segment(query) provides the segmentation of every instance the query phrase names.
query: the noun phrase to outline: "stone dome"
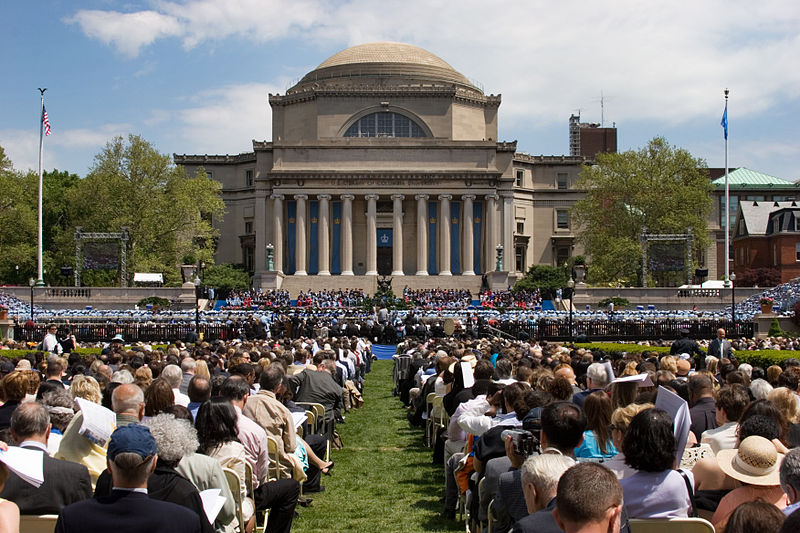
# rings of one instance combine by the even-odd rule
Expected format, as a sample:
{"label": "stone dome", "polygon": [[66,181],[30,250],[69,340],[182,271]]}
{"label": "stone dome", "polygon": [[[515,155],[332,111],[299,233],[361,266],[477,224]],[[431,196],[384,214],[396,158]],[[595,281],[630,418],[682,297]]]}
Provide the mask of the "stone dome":
{"label": "stone dome", "polygon": [[390,42],[378,42],[357,45],[338,52],[321,63],[317,68],[306,75],[298,85],[329,80],[347,78],[405,78],[408,82],[457,84],[474,89],[473,84],[464,76],[439,57],[426,50],[409,44]]}

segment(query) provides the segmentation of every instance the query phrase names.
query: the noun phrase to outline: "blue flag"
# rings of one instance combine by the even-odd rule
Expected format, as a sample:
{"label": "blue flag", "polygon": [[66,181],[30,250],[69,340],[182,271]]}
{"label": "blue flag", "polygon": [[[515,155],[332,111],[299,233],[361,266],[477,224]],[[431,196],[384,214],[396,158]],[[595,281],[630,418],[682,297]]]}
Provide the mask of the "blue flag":
{"label": "blue flag", "polygon": [[726,107],[723,114],[721,121],[721,125],[724,129],[724,137],[727,141],[728,137],[728,126],[727,111],[727,107]]}

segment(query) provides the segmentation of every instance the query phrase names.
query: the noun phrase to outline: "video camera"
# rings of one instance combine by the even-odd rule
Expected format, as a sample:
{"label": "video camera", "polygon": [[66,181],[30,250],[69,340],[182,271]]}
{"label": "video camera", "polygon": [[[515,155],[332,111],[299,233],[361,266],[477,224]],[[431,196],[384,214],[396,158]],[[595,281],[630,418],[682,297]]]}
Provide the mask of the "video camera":
{"label": "video camera", "polygon": [[533,454],[539,450],[540,443],[538,438],[531,432],[523,429],[507,429],[502,432],[501,436],[504,441],[507,440],[508,436],[511,436],[514,453],[523,457],[527,457]]}

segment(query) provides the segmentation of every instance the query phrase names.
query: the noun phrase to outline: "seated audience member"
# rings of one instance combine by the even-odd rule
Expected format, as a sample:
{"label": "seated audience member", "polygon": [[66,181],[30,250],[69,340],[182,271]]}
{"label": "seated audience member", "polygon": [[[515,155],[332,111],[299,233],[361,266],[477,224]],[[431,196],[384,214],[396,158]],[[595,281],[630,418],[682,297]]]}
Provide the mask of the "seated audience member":
{"label": "seated audience member", "polygon": [[94,377],[82,375],[77,375],[73,380],[70,388],[70,392],[75,399],[80,398],[90,401],[94,403],[101,404],[102,400],[102,391],[99,383]]}
{"label": "seated audience member", "polygon": [[54,457],[58,459],[75,462],[83,465],[88,469],[93,489],[99,476],[107,468],[107,460],[106,449],[94,443],[79,433],[83,420],[83,413],[77,412],[65,430],[57,452]]}
{"label": "seated audience member", "polygon": [[688,380],[689,388],[691,425],[690,429],[698,441],[704,431],[717,428],[716,415],[716,408],[713,396],[713,385],[710,379],[703,375],[696,375]]}
{"label": "seated audience member", "polygon": [[749,388],[751,393],[755,399],[768,399],[769,393],[773,391],[773,386],[768,383],[765,379],[759,379],[761,378],[752,380]]}
{"label": "seated audience member", "polygon": [[[631,518],[688,518],[691,504],[686,481],[681,473],[675,470],[677,445],[673,432],[673,420],[664,410],[653,408],[638,413],[632,420],[623,441],[623,452],[627,464],[637,472],[621,480],[625,496],[625,503]],[[693,479],[688,472],[689,484],[693,486]]]}
{"label": "seated audience member", "polygon": [[580,446],[575,449],[575,458],[583,458],[608,459],[616,455],[618,451],[612,440],[610,427],[612,411],[610,397],[604,392],[595,392],[586,397],[583,408],[587,419],[587,429],[583,434],[583,441]]}
{"label": "seated audience member", "polygon": [[18,477],[15,473],[11,473],[0,496],[17,504],[21,513],[26,515],[57,514],[64,506],[93,496],[89,472],[85,466],[71,462],[51,458],[47,452],[47,445],[50,429],[50,418],[45,407],[37,402],[28,402],[21,405],[15,410],[11,420],[10,434],[21,448],[44,451],[43,465],[44,481],[38,488]]}
{"label": "seated audience member", "polygon": [[789,504],[783,511],[786,516],[790,515],[800,508],[800,448],[794,448],[786,454],[780,467],[780,484],[782,489],[785,493]]}
{"label": "seated audience member", "polygon": [[160,377],[164,379],[169,385],[174,395],[174,403],[187,407],[190,401],[188,396],[180,391],[180,385],[183,378],[183,374],[180,367],[174,364],[169,364],[162,371]]}
{"label": "seated audience member", "polygon": [[[20,511],[18,507],[14,502],[4,499],[0,499],[0,531],[11,533],[19,533],[20,521]],[[10,471],[4,463],[0,463],[0,491],[3,491],[5,483],[10,473]],[[7,446],[0,441],[0,449],[6,450]]]}
{"label": "seated audience member", "polygon": [[25,398],[28,391],[29,382],[23,371],[15,370],[4,377],[1,382],[4,394],[5,401],[0,408],[0,431],[4,430],[9,428],[12,414],[15,410]]}
{"label": "seated audience member", "polygon": [[785,520],[786,516],[773,505],[762,501],[751,501],[740,505],[731,515],[724,529],[724,533],[778,533]]}
{"label": "seated audience member", "polygon": [[145,392],[144,396],[145,400],[145,417],[151,417],[156,416],[168,407],[176,404],[174,391],[168,382],[161,378],[156,378],[150,385]]}
{"label": "seated audience member", "polygon": [[133,384],[123,384],[115,388],[112,394],[112,408],[116,415],[117,427],[121,427],[125,425],[136,424],[142,420],[145,410],[145,405],[144,394],[138,386]]}
{"label": "seated audience member", "polygon": [[743,439],[738,448],[731,450],[722,450],[717,456],[717,461],[721,469],[730,477],[745,485],[733,490],[723,497],[711,520],[716,530],[723,530],[733,510],[744,503],[760,499],[781,509],[786,508],[786,497],[780,485],[780,465],[784,455],[777,452],[773,443],[763,437],[755,435]]}
{"label": "seated audience member", "polygon": [[61,387],[62,388],[66,388],[62,380],[64,373],[64,368],[62,364],[57,360],[49,361],[45,370],[46,383],[51,383]]}
{"label": "seated audience member", "polygon": [[574,395],[572,401],[581,408],[586,398],[587,397],[594,392],[603,391],[610,381],[605,366],[601,363],[593,363],[587,368],[586,381],[586,390],[583,391]]}
{"label": "seated audience member", "polygon": [[521,483],[527,510],[529,514],[516,523],[512,528],[515,533],[556,533],[561,531],[556,523],[552,512],[556,505],[556,494],[559,479],[564,472],[575,464],[574,460],[565,456],[537,455],[528,458],[521,467]]}
{"label": "seated audience member", "polygon": [[718,427],[704,431],[699,442],[709,444],[715,455],[722,449],[734,449],[738,441],[737,428],[739,419],[750,401],[747,390],[741,384],[733,384],[721,388],[716,395],[716,422]]}
{"label": "seated audience member", "polygon": [[558,482],[556,498],[556,507],[552,512],[558,526],[566,533],[618,533],[622,527],[623,505],[623,491],[615,475],[600,464],[588,462],[578,464],[568,469],[561,477]]}
{"label": "seated audience member", "polygon": [[75,414],[74,409],[74,403],[68,391],[62,387],[43,394],[42,401],[50,416],[51,426],[50,435],[48,439],[48,453],[54,456],[57,452],[64,432]]}
{"label": "seated audience member", "polygon": [[611,417],[611,434],[614,445],[618,452],[614,457],[609,460],[604,462],[603,465],[614,473],[620,479],[633,474],[637,471],[625,463],[625,457],[622,451],[622,445],[631,421],[638,413],[647,409],[654,407],[653,404],[639,404],[631,403],[629,405],[615,409]]}
{"label": "seated audience member", "polygon": [[328,359],[322,361],[315,370],[307,369],[289,377],[289,381],[294,390],[294,401],[299,402],[321,403],[325,409],[325,421],[332,425],[334,420],[340,419],[343,406],[343,398],[342,387],[333,379],[336,372],[336,366],[333,360]]}
{"label": "seated audience member", "polygon": [[211,397],[211,386],[209,378],[194,375],[189,381],[187,388],[188,397],[190,401],[187,407],[190,411],[193,417],[196,418],[199,407]]}
{"label": "seated audience member", "polygon": [[115,430],[108,445],[108,467],[112,481],[108,484],[114,488],[106,496],[87,499],[61,509],[55,529],[59,533],[81,533],[89,531],[113,531],[117,533],[136,533],[144,531],[158,533],[198,533],[202,531],[200,518],[198,514],[182,506],[149,497],[147,492],[149,476],[156,469],[157,453],[156,443],[146,426],[132,424]]}
{"label": "seated audience member", "polygon": [[797,510],[787,517],[780,529],[777,533],[795,533],[800,530],[800,510]]}
{"label": "seated audience member", "polygon": [[783,387],[778,387],[769,394],[767,399],[778,408],[785,419],[788,425],[796,424],[799,420],[800,408],[798,396],[787,388]]}

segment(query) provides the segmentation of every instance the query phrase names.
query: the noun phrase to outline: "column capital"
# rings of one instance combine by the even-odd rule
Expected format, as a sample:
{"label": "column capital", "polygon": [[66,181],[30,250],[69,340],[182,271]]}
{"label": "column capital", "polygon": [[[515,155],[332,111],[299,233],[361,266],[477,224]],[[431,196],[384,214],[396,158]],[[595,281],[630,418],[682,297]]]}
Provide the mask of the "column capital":
{"label": "column capital", "polygon": [[377,200],[379,199],[379,195],[377,194],[369,194],[365,195],[365,197],[366,200]]}
{"label": "column capital", "polygon": [[514,198],[514,193],[512,192],[502,192],[500,196],[502,197],[504,201],[513,200]]}
{"label": "column capital", "polygon": [[339,197],[343,200],[347,200],[351,201],[355,199],[355,196],[351,194],[343,194]]}
{"label": "column capital", "polygon": [[269,196],[271,197],[270,198],[274,200],[281,200],[281,201],[285,199],[285,196],[282,194],[273,194]]}
{"label": "column capital", "polygon": [[454,197],[450,194],[441,194],[437,196],[439,200],[450,200]]}
{"label": "column capital", "polygon": [[298,194],[293,196],[293,198],[296,200],[304,200],[308,199],[308,195],[304,194]]}
{"label": "column capital", "polygon": [[422,200],[427,200],[429,199],[429,195],[427,194],[418,194],[414,196],[417,201]]}
{"label": "column capital", "polygon": [[390,196],[392,200],[401,200],[401,201],[405,199],[405,196],[401,194],[394,194]]}
{"label": "column capital", "polygon": [[333,197],[329,194],[319,194],[321,195],[317,195],[318,200],[329,200]]}
{"label": "column capital", "polygon": [[487,194],[486,197],[487,200],[498,200],[499,198],[498,194],[494,193],[490,193],[492,194]]}
{"label": "column capital", "polygon": [[472,194],[461,195],[462,200],[474,200],[476,199],[476,195]]}

